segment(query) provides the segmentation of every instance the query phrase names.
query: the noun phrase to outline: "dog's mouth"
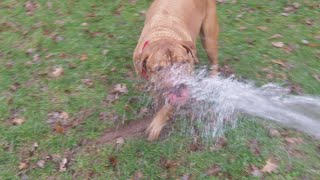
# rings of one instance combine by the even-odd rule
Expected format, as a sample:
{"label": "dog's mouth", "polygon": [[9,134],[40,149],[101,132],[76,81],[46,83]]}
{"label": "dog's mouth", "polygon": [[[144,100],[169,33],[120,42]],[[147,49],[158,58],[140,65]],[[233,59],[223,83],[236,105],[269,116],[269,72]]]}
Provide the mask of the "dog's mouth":
{"label": "dog's mouth", "polygon": [[184,84],[180,84],[171,88],[165,93],[165,97],[168,103],[172,104],[173,105],[184,105],[187,101],[189,98],[189,91],[188,87]]}

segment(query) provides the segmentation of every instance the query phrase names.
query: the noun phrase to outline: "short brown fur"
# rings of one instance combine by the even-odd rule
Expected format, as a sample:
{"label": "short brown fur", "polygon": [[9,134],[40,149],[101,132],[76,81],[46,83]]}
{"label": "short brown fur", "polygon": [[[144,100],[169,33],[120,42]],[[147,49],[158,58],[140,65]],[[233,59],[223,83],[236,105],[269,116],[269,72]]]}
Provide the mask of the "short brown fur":
{"label": "short brown fur", "polygon": [[[155,0],[150,7],[146,15],[144,27],[134,52],[133,57],[135,68],[138,74],[142,76],[142,71],[146,70],[148,76],[151,77],[158,76],[157,69],[179,63],[189,63],[191,68],[198,62],[197,58],[195,45],[197,37],[200,35],[203,47],[205,48],[211,67],[211,74],[215,76],[218,72],[218,37],[219,29],[216,11],[216,0]],[[174,112],[175,107],[169,103],[165,103],[156,114],[147,130],[149,140],[153,140],[157,139],[163,127]]]}

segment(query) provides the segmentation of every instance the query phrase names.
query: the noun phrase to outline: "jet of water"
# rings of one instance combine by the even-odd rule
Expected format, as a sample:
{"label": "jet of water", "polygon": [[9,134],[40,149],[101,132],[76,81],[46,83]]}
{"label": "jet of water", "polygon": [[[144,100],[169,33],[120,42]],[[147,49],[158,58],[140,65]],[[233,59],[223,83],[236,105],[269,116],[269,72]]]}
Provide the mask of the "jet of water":
{"label": "jet of water", "polygon": [[[298,96],[290,95],[288,89],[272,84],[267,84],[261,87],[255,87],[252,83],[238,81],[234,77],[224,78],[219,76],[213,77],[207,77],[207,72],[203,69],[198,71],[194,74],[189,76],[179,76],[169,75],[177,83],[183,83],[188,86],[190,93],[190,102],[188,106],[191,110],[195,120],[199,120],[206,123],[203,127],[204,136],[210,136],[214,137],[223,133],[226,122],[235,122],[237,114],[242,113],[253,116],[257,116],[268,120],[272,120],[280,123],[286,126],[294,128],[319,138],[320,136],[320,97],[304,96]],[[177,72],[180,70],[175,68],[173,72]]]}

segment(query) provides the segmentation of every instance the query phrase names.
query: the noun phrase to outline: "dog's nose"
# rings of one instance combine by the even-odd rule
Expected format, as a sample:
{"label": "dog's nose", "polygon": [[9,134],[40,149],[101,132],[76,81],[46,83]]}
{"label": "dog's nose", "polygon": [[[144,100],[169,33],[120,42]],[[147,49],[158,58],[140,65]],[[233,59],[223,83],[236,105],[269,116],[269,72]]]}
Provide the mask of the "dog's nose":
{"label": "dog's nose", "polygon": [[176,85],[174,86],[171,92],[175,94],[179,97],[182,96],[183,93],[186,89],[187,91],[187,85],[186,85],[182,83],[183,84]]}

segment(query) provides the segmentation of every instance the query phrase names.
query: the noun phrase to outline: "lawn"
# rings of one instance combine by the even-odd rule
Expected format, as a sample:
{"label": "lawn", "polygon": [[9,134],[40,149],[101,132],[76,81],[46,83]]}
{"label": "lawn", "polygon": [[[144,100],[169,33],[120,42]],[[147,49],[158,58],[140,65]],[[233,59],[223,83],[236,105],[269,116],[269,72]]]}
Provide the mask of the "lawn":
{"label": "lawn", "polygon": [[[0,6],[0,179],[107,179],[293,179],[317,179],[320,175],[320,141],[294,130],[253,117],[241,117],[235,129],[228,129],[224,137],[215,140],[215,145],[203,142],[186,133],[182,127],[184,119],[180,119],[169,125],[159,141],[149,142],[143,137],[120,139],[116,142],[105,144],[95,144],[105,131],[125,123],[145,118],[145,113],[150,107],[150,96],[142,91],[144,82],[138,80],[135,74],[132,61],[132,54],[143,26],[144,14],[152,0],[39,0],[35,1],[17,0],[1,0]],[[320,95],[320,4],[318,0],[298,0],[294,1],[280,0],[225,0],[218,4],[218,14],[221,30],[219,42],[219,61],[224,70],[241,78],[254,80],[259,86],[270,81],[292,89],[292,93],[316,95]],[[198,43],[199,57],[201,64],[207,64],[206,55]]]}

